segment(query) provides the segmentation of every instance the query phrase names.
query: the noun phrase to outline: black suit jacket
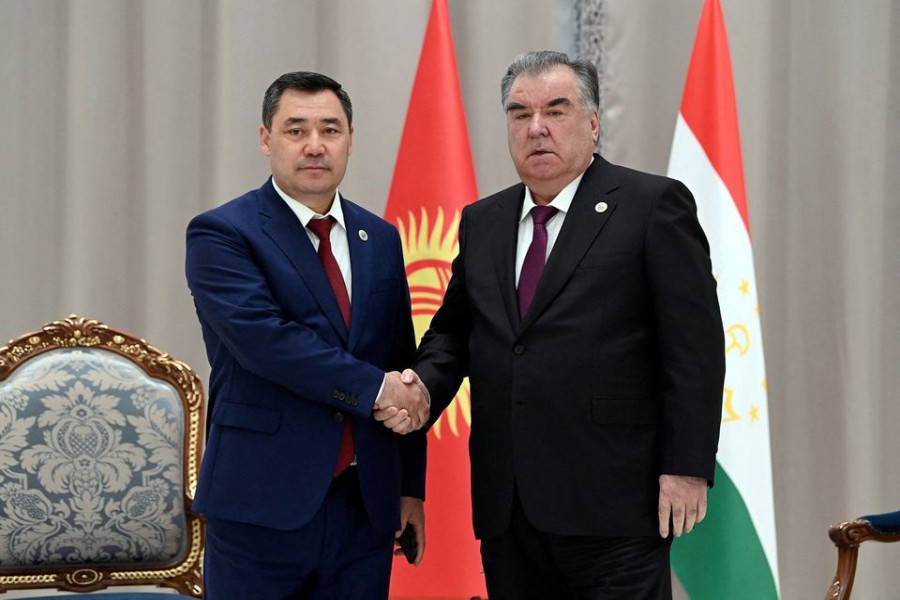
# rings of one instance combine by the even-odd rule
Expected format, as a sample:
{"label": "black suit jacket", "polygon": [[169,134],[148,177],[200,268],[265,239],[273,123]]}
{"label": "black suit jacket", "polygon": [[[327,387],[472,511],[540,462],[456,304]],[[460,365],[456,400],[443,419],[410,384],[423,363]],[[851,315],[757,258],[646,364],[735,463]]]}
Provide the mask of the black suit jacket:
{"label": "black suit jacket", "polygon": [[713,482],[725,368],[723,331],[707,241],[697,220],[694,199],[681,182],[616,166],[596,155],[580,184],[550,256],[529,312],[520,320],[515,289],[515,260],[518,222],[525,190],[521,183],[464,208],[459,231],[460,248],[444,300],[420,346],[415,367],[432,394],[433,419],[447,406],[463,376],[470,376],[472,409],[471,441],[473,515],[476,534],[480,539],[501,533],[508,524],[515,485],[526,514],[539,531],[572,535],[657,535],[658,476],[663,473],[704,477]]}

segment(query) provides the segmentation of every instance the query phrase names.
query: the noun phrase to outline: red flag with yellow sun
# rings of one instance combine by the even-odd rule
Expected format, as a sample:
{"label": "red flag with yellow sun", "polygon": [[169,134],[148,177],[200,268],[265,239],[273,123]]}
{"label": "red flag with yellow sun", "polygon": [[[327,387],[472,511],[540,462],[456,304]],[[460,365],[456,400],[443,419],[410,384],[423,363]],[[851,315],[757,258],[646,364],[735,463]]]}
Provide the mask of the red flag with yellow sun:
{"label": "red flag with yellow sun", "polygon": [[[402,240],[417,339],[421,337],[442,300],[451,274],[451,263],[458,251],[457,236],[462,207],[477,199],[477,186],[470,148],[446,0],[433,0],[384,217],[397,226]],[[453,401],[430,431],[426,496],[426,551],[424,560],[418,569],[406,564],[401,557],[395,560],[391,586],[391,598],[468,598],[485,594],[479,548],[472,531],[468,447],[469,428],[471,419],[469,387],[466,380]]]}

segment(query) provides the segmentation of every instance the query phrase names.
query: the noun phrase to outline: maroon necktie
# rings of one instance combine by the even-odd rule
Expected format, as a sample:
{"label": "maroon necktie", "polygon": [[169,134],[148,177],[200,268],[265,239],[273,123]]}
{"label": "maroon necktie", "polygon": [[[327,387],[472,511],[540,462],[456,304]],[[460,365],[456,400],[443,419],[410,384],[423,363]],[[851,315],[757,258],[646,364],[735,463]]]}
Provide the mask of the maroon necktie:
{"label": "maroon necktie", "polygon": [[[306,226],[319,238],[318,255],[323,265],[327,277],[334,293],[345,324],[349,332],[351,314],[349,297],[343,277],[338,264],[332,252],[330,233],[334,220],[333,216],[323,219],[311,219]],[[342,441],[334,474],[336,476],[342,473],[352,462],[355,453],[351,420],[345,417]]]}
{"label": "maroon necktie", "polygon": [[518,294],[520,317],[524,318],[532,301],[545,265],[546,253],[548,239],[546,224],[558,210],[554,207],[548,206],[534,206],[530,212],[533,222],[533,238],[525,256],[519,278]]}

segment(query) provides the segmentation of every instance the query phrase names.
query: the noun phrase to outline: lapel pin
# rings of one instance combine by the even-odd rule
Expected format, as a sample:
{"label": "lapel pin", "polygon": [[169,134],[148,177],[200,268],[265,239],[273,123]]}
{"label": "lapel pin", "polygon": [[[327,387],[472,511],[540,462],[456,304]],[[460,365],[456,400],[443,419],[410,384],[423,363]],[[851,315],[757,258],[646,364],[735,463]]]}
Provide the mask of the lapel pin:
{"label": "lapel pin", "polygon": [[598,202],[595,206],[594,208],[597,213],[602,213],[606,212],[608,208],[608,204],[605,202]]}
{"label": "lapel pin", "polygon": [[364,242],[368,240],[368,235],[366,231],[361,229],[358,233],[360,239]]}

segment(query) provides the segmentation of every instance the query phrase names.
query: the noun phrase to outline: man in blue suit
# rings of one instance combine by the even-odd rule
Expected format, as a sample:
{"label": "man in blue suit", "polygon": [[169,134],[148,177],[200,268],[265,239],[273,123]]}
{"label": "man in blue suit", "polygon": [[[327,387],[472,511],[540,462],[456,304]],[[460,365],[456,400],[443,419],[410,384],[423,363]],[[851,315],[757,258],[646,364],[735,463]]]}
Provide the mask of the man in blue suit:
{"label": "man in blue suit", "polygon": [[210,361],[210,432],[193,508],[208,520],[204,570],[205,596],[208,600],[387,599],[394,538],[407,526],[413,527],[418,542],[417,565],[424,550],[424,508],[425,436],[418,428],[429,418],[429,397],[422,386],[402,384],[399,371],[409,365],[416,349],[400,239],[395,228],[337,193],[352,149],[352,105],[346,92],[333,79],[313,72],[283,74],[265,93],[260,134],[262,153],[270,159],[272,175],[262,187],[194,218],[188,226],[186,272]]}

